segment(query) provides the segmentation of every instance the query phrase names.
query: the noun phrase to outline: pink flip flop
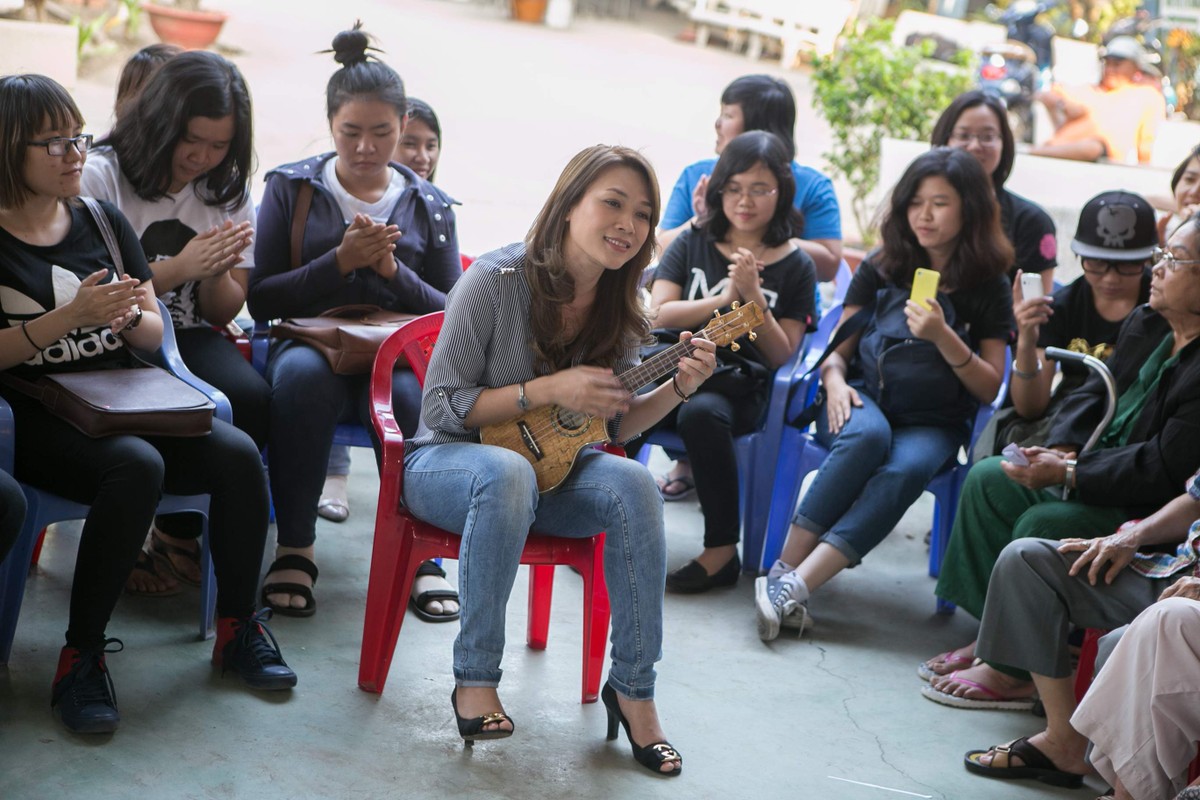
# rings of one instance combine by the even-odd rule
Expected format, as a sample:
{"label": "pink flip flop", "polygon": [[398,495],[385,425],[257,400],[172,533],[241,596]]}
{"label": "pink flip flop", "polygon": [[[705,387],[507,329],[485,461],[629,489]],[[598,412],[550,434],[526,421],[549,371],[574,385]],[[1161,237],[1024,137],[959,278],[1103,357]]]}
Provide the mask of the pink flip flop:
{"label": "pink flip flop", "polygon": [[[964,669],[974,665],[975,656],[964,656],[957,654],[955,650],[951,650],[925,662],[919,663],[917,673],[920,678],[928,682],[934,678],[960,669]],[[929,666],[929,661],[940,661],[950,667],[944,672],[938,672]]]}
{"label": "pink flip flop", "polygon": [[931,685],[922,687],[921,694],[931,701],[951,707],[982,710],[1004,710],[1031,711],[1035,703],[1035,697],[1021,698],[1007,698],[991,688],[974,681],[958,677],[958,671],[950,673],[950,677],[986,695],[988,699],[960,697],[937,689]]}

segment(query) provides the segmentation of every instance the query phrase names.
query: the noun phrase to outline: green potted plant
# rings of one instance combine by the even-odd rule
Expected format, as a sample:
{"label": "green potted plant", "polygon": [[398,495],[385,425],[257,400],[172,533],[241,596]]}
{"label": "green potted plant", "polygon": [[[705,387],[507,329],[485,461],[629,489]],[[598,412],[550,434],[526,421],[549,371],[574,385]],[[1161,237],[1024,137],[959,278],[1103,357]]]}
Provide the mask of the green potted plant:
{"label": "green potted plant", "polygon": [[170,5],[145,2],[141,6],[148,16],[152,27],[162,41],[188,49],[203,49],[211,46],[218,36],[227,16],[224,12],[204,10],[200,9],[200,0],[175,0]]}

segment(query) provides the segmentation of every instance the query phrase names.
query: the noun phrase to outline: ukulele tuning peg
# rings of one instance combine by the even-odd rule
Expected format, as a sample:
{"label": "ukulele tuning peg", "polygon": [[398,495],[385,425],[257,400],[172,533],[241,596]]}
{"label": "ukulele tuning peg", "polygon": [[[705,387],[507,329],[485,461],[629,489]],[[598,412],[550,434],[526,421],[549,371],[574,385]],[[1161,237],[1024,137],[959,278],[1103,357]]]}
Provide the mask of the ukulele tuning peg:
{"label": "ukulele tuning peg", "polygon": [[715,319],[720,317],[720,313],[719,309],[714,309],[713,314]]}
{"label": "ukulele tuning peg", "polygon": [[735,310],[739,309],[741,305],[740,301],[734,301],[731,303],[731,307],[734,311]]}
{"label": "ukulele tuning peg", "polygon": [[756,341],[757,337],[757,333],[753,331],[752,331],[748,333],[748,337],[751,342]]}
{"label": "ukulele tuning peg", "polygon": [[735,352],[736,352],[740,350],[740,345],[736,342],[735,342],[730,345],[730,349]]}

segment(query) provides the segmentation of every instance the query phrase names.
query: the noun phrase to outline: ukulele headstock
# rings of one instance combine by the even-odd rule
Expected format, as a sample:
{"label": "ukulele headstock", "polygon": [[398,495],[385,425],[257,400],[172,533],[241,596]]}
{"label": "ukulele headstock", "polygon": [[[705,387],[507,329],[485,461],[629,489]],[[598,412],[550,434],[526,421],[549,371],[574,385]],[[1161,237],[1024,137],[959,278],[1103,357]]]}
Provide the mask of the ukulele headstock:
{"label": "ukulele headstock", "polygon": [[735,340],[747,332],[752,342],[757,335],[752,331],[764,322],[762,310],[752,301],[744,305],[735,302],[731,306],[732,310],[723,314],[714,311],[714,319],[710,320],[703,330],[705,338],[713,342],[719,347],[730,345],[735,352],[739,347]]}

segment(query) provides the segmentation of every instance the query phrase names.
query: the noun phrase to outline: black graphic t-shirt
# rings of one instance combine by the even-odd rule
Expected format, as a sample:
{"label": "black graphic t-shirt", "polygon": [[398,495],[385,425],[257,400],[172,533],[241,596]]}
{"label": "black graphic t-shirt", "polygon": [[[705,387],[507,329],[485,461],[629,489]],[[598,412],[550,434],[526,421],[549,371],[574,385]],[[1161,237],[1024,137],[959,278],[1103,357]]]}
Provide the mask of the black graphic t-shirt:
{"label": "black graphic t-shirt", "polygon": [[[728,283],[729,260],[704,233],[688,229],[682,232],[668,248],[656,269],[655,280],[664,280],[683,286],[682,300],[694,300],[719,295]],[[779,260],[765,266],[761,274],[763,293],[776,320],[793,319],[807,325],[815,316],[815,267],[810,257],[798,249]],[[769,364],[745,336],[738,340],[742,348],[738,355],[747,355],[764,364]],[[730,309],[721,308],[722,314]]]}
{"label": "black graphic t-shirt", "polygon": [[[114,265],[95,222],[84,206],[71,206],[72,225],[64,239],[52,246],[38,246],[21,241],[0,226],[0,323],[10,327],[35,319],[50,310],[67,305],[73,300],[83,279],[103,267],[110,271],[100,283],[108,283],[114,279]],[[24,363],[11,369],[14,374],[30,377],[45,373],[87,370],[128,365],[128,355],[123,342],[106,326],[86,326],[72,331]],[[128,222],[111,204],[101,201],[101,205],[111,221],[127,274],[144,281],[151,280],[151,274],[139,243]]]}
{"label": "black graphic t-shirt", "polygon": [[[1053,313],[1047,323],[1040,329],[1038,348],[1056,347],[1085,353],[1106,361],[1111,354],[1124,320],[1107,321],[1096,312],[1092,289],[1085,276],[1081,276],[1070,284],[1056,291],[1053,296]],[[1087,366],[1073,362],[1062,362],[1063,378],[1055,394],[1068,392],[1081,385],[1089,374]],[[1148,268],[1143,275],[1137,301],[1139,305],[1148,302],[1151,274]]]}

